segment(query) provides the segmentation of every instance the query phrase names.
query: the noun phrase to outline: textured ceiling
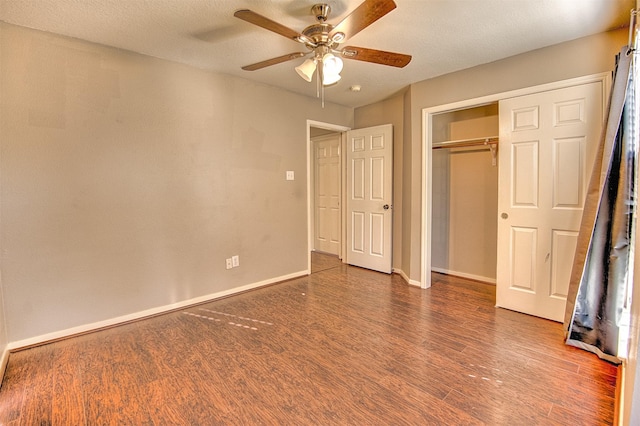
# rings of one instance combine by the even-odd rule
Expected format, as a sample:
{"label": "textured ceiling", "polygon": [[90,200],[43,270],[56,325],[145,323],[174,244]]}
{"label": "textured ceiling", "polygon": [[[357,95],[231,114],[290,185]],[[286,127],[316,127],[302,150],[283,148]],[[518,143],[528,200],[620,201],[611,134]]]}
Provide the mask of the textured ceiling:
{"label": "textured ceiling", "polygon": [[[346,59],[341,82],[325,91],[327,101],[354,107],[378,101],[415,82],[536,49],[627,25],[635,0],[396,0],[397,8],[350,39],[348,45],[405,53],[413,56],[412,63],[401,69]],[[295,74],[294,68],[302,59],[292,61],[255,71],[242,71],[241,66],[305,49],[302,45],[233,17],[234,10],[247,8],[298,31],[315,22],[309,11],[315,0],[0,0],[0,20],[10,23],[60,34],[178,62],[204,69],[244,77],[312,97],[316,94],[315,83],[307,83]],[[332,10],[328,22],[335,25],[363,0],[328,0]],[[351,85],[362,85],[359,94],[348,90]]]}

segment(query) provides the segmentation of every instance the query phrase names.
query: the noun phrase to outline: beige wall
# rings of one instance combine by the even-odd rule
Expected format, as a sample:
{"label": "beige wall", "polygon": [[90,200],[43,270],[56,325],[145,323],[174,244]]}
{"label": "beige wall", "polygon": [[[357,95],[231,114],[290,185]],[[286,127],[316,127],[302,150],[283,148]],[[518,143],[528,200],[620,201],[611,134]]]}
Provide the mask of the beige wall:
{"label": "beige wall", "polygon": [[[627,41],[628,33],[626,28],[575,40],[522,54],[472,68],[415,83],[402,96],[403,102],[402,109],[404,116],[401,120],[395,116],[400,109],[400,102],[383,101],[355,109],[355,128],[388,123],[393,119],[395,132],[399,132],[398,123],[402,123],[402,139],[394,138],[394,143],[402,142],[402,174],[394,173],[395,185],[394,194],[402,193],[401,214],[396,209],[394,219],[402,217],[401,231],[394,231],[394,258],[400,259],[399,263],[394,262],[394,267],[399,267],[411,280],[418,282],[421,278],[421,257],[422,173],[422,109],[427,108],[582,76],[612,71],[615,55]],[[394,209],[399,205],[394,200]],[[399,190],[397,181],[401,179]]]}
{"label": "beige wall", "polygon": [[[2,284],[4,288],[8,341],[13,342],[109,319],[307,270],[307,244],[306,143],[307,119],[352,127],[353,109],[328,104],[323,110],[319,101],[230,76],[218,75],[154,58],[0,23],[1,34],[0,111]],[[225,270],[225,258],[240,255],[240,268]],[[285,170],[296,171],[296,181],[285,181]]]}
{"label": "beige wall", "polygon": [[[404,192],[403,208],[410,210],[410,223],[404,222],[402,227],[410,229],[402,243],[403,268],[412,280],[421,280],[421,243],[422,187],[421,182],[422,152],[422,109],[505,92],[571,78],[611,71],[613,67],[615,54],[627,43],[628,32],[625,28],[617,31],[599,34],[533,51],[487,64],[438,77],[413,84],[410,88],[410,108],[405,110],[409,116],[405,134],[410,134],[410,142],[405,142],[405,152],[410,151],[410,158],[406,158],[403,165],[405,172],[410,174],[410,182],[403,182],[411,186],[410,193]],[[356,117],[360,114],[357,108]]]}
{"label": "beige wall", "polygon": [[[496,276],[497,250],[498,166],[493,166],[491,153],[487,150],[456,150],[449,155],[450,175],[448,247],[447,263],[445,267],[451,274],[463,276],[488,282],[495,282]],[[432,254],[437,248],[432,244]],[[434,228],[439,225],[433,222]]]}

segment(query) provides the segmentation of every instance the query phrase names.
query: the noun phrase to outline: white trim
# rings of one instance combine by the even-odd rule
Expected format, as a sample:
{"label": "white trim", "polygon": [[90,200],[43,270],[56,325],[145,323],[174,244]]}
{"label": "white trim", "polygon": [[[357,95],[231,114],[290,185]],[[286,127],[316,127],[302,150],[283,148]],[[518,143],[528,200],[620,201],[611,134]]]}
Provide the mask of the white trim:
{"label": "white trim", "polygon": [[347,213],[346,208],[342,208],[347,205],[347,164],[345,160],[345,155],[347,143],[347,131],[341,133],[340,155],[341,185],[341,207],[340,211],[342,216],[341,219],[341,229],[340,258],[345,265],[347,262],[346,250],[347,238],[347,232],[346,228],[347,220]]}
{"label": "white trim", "polygon": [[83,325],[38,336],[22,340],[8,343],[6,352],[26,347],[45,343],[49,341],[55,340],[93,331],[148,317],[206,302],[213,301],[220,298],[272,284],[309,275],[306,270],[297,272],[261,281],[235,288],[190,299],[179,302],[113,318],[106,320]]}
{"label": "white trim", "polygon": [[[307,255],[308,259],[307,266],[307,274],[311,274],[311,252],[313,249],[313,231],[312,227],[313,221],[312,201],[311,172],[311,147],[312,143],[311,138],[311,127],[314,127],[339,132],[345,132],[351,129],[349,127],[307,119],[306,151],[307,165],[306,175],[307,181]],[[340,254],[344,253],[343,249],[344,245],[344,237],[341,245]],[[342,142],[344,138],[341,139],[341,163],[342,161]]]}
{"label": "white trim", "polygon": [[432,265],[431,261],[432,253],[431,241],[432,227],[431,219],[432,215],[432,188],[431,184],[432,176],[432,155],[426,155],[431,153],[432,148],[431,129],[432,109],[423,109],[422,127],[423,131],[422,144],[423,149],[422,162],[422,196],[423,204],[421,210],[421,257],[420,266],[421,270],[420,275],[421,282],[420,287],[426,289],[431,287],[431,279],[430,272],[432,269]]}
{"label": "white trim", "polygon": [[[624,426],[630,424],[629,414],[624,412],[626,410],[630,413],[630,408],[627,410],[625,406],[627,403],[626,399],[628,391],[633,396],[633,390],[627,389],[627,379],[626,375],[629,368],[628,364],[630,360],[626,359],[622,359],[617,377],[616,387],[618,396],[615,400],[616,406],[614,406],[614,412],[618,412],[618,419],[617,426]],[[629,379],[633,381],[633,377]]]}
{"label": "white trim", "polygon": [[489,284],[496,285],[496,279],[494,278],[462,272],[454,271],[447,269],[442,268],[432,267],[432,272],[435,272],[447,275],[470,279],[483,282]]}
{"label": "white trim", "polygon": [[342,182],[344,179],[344,174],[342,173],[344,144],[343,143],[345,132],[333,132],[327,134],[314,137],[311,139],[310,152],[310,167],[311,165],[309,187],[314,189],[311,192],[311,212],[309,225],[309,229],[311,237],[311,244],[312,250],[316,250],[315,246],[316,238],[316,228],[315,217],[316,211],[315,186],[317,159],[315,149],[315,144],[329,140],[337,140],[338,144],[338,161],[339,161],[337,174],[340,182],[339,189],[340,194],[339,205],[340,216],[339,214],[340,238],[337,253],[329,253],[337,255],[339,259],[342,259],[342,252],[344,237],[342,234],[343,224],[343,211],[344,201],[342,198],[344,194],[342,186]]}
{"label": "white trim", "polygon": [[425,289],[431,287],[431,278],[429,273],[432,269],[431,260],[431,240],[432,192],[431,183],[432,169],[431,152],[432,148],[431,131],[431,121],[434,114],[479,106],[510,98],[596,82],[602,82],[605,93],[603,99],[607,99],[607,95],[611,84],[611,77],[609,72],[569,79],[485,96],[422,109],[422,176],[421,237],[421,259],[420,266],[421,288]]}
{"label": "white trim", "polygon": [[8,362],[9,354],[9,349],[10,348],[6,347],[5,348],[0,359],[0,386],[1,386],[4,376]]}
{"label": "white trim", "polygon": [[409,285],[416,286],[420,287],[420,282],[415,280],[411,280],[402,269],[397,268],[393,268],[392,272],[401,276]]}

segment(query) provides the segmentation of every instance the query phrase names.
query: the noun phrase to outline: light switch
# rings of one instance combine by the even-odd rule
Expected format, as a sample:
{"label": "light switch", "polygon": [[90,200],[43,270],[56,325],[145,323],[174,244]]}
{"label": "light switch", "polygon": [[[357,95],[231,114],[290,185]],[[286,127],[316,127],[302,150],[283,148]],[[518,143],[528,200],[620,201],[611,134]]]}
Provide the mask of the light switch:
{"label": "light switch", "polygon": [[294,171],[286,171],[286,180],[294,180]]}

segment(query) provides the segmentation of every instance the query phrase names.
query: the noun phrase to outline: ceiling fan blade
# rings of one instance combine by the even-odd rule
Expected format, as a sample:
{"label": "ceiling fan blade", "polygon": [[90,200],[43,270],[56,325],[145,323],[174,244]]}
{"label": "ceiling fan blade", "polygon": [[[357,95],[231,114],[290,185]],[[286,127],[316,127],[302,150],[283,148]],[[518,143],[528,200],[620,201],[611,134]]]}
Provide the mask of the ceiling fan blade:
{"label": "ceiling fan blade", "polygon": [[247,9],[242,9],[235,12],[233,16],[276,33],[295,41],[301,34],[281,24]]}
{"label": "ceiling fan blade", "polygon": [[344,58],[376,63],[401,68],[407,65],[411,60],[413,56],[398,53],[351,46],[347,46],[342,49],[341,54]]}
{"label": "ceiling fan blade", "polygon": [[393,0],[366,0],[361,4],[344,19],[339,24],[334,27],[329,36],[332,40],[335,33],[345,33],[345,39],[350,38],[382,17],[397,7]]}
{"label": "ceiling fan blade", "polygon": [[270,59],[253,64],[241,67],[242,69],[248,71],[252,71],[264,68],[269,66],[274,65],[302,57],[306,55],[306,53],[300,52],[295,52],[278,57]]}

